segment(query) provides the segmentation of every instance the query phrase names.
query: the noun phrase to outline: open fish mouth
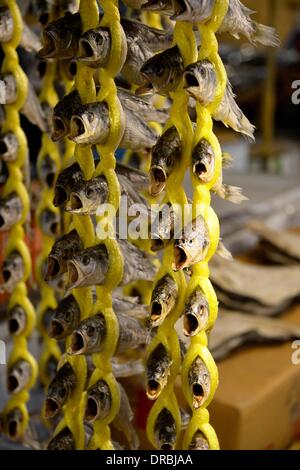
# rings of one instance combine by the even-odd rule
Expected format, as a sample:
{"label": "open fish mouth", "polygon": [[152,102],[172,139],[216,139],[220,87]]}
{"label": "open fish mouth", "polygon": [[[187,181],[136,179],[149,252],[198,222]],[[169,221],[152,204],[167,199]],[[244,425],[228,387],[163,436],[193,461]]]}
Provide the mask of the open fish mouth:
{"label": "open fish mouth", "polygon": [[190,88],[199,87],[199,82],[195,74],[190,71],[186,71],[183,75],[183,86],[185,89]]}
{"label": "open fish mouth", "polygon": [[56,185],[55,190],[55,192],[53,202],[54,206],[59,207],[63,206],[68,200],[69,198],[68,194],[66,190],[63,186],[59,185]]}
{"label": "open fish mouth", "polygon": [[153,400],[157,399],[162,389],[161,385],[158,381],[154,379],[150,379],[147,383],[147,390],[146,392],[149,399]]}
{"label": "open fish mouth", "polygon": [[196,383],[192,384],[193,401],[193,405],[195,409],[197,409],[201,407],[205,399],[205,393],[203,388],[201,384],[197,383]]}
{"label": "open fish mouth", "polygon": [[160,320],[163,312],[163,309],[161,303],[157,301],[153,301],[151,305],[151,313],[150,320],[152,324],[152,326],[156,322]]}
{"label": "open fish mouth", "polygon": [[199,161],[200,162],[196,162],[193,166],[193,174],[199,178],[200,180],[207,175],[207,168],[205,164]]}
{"label": "open fish mouth", "polygon": [[95,60],[97,57],[90,42],[86,39],[82,38],[79,42],[79,49],[77,59],[79,61],[84,61],[89,62],[87,61]]}
{"label": "open fish mouth", "polygon": [[10,373],[7,378],[7,386],[9,393],[14,393],[18,392],[21,385],[19,379],[17,375],[13,373]]}
{"label": "open fish mouth", "polygon": [[201,330],[201,325],[199,322],[198,318],[193,314],[186,314],[183,321],[184,325],[184,334],[189,337],[194,336]]}
{"label": "open fish mouth", "polygon": [[57,141],[61,139],[69,134],[69,130],[66,125],[63,119],[59,117],[55,116],[54,116],[52,121],[53,123],[53,128],[54,130],[51,137],[53,141]]}
{"label": "open fish mouth", "polygon": [[92,396],[89,396],[87,400],[86,408],[85,413],[85,418],[84,416],[85,421],[90,423],[94,422],[97,418],[100,412],[98,403],[96,399]]}
{"label": "open fish mouth", "polygon": [[71,340],[71,345],[69,349],[68,350],[68,354],[74,355],[78,355],[83,354],[87,347],[87,345],[86,341],[84,337],[79,331],[76,331],[72,333]]}
{"label": "open fish mouth", "polygon": [[57,50],[56,44],[56,40],[53,34],[49,31],[44,31],[43,34],[43,39],[44,47],[40,50],[38,54],[40,58],[52,58],[56,56]]}
{"label": "open fish mouth", "polygon": [[80,278],[78,269],[75,263],[74,262],[69,260],[67,263],[68,279],[68,283],[66,287],[68,290],[76,287],[80,282]]}
{"label": "open fish mouth", "polygon": [[87,138],[85,126],[83,121],[81,117],[77,116],[72,116],[72,118],[70,124],[70,135],[69,137],[71,140],[78,141],[83,138]]}
{"label": "open fish mouth", "polygon": [[21,416],[20,418],[14,417],[15,418],[11,417],[13,418],[9,418],[7,422],[7,433],[10,439],[14,440],[18,440],[20,436],[21,428]]}
{"label": "open fish mouth", "polygon": [[46,272],[45,279],[46,281],[53,280],[56,276],[60,274],[60,264],[57,258],[53,256],[50,255],[48,258],[47,270]]}
{"label": "open fish mouth", "polygon": [[45,414],[46,418],[51,418],[55,416],[59,411],[61,407],[60,404],[54,399],[49,397],[46,399],[45,406]]}
{"label": "open fish mouth", "polygon": [[70,198],[68,202],[65,207],[65,209],[67,212],[76,213],[82,213],[83,211],[83,204],[81,199],[77,194],[71,193]]}
{"label": "open fish mouth", "polygon": [[150,171],[150,175],[149,176],[150,180],[149,191],[152,196],[156,196],[160,194],[164,189],[166,185],[167,179],[167,175],[164,169],[158,166],[153,166]]}
{"label": "open fish mouth", "polygon": [[184,248],[179,245],[178,245],[174,247],[174,257],[173,270],[176,271],[182,270],[186,267],[188,263],[188,259],[187,254]]}
{"label": "open fish mouth", "polygon": [[12,274],[10,270],[8,269],[3,269],[2,274],[3,280],[5,284],[8,283],[11,277],[11,273]]}
{"label": "open fish mouth", "polygon": [[5,217],[3,217],[0,213],[0,229],[2,229],[7,223],[6,219],[5,221]]}
{"label": "open fish mouth", "polygon": [[20,319],[16,317],[11,317],[8,322],[8,327],[10,335],[11,334],[17,335],[18,334],[23,330],[24,326],[24,325]]}
{"label": "open fish mouth", "polygon": [[64,332],[64,328],[61,322],[57,320],[52,320],[50,325],[50,329],[49,336],[52,338],[56,338],[58,339]]}

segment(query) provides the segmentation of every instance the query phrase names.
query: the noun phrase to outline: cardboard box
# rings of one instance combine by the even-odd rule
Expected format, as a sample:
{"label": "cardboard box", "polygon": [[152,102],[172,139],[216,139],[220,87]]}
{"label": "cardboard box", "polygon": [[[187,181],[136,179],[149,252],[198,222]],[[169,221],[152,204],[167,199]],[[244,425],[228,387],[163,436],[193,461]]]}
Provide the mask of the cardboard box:
{"label": "cardboard box", "polygon": [[[237,351],[230,357],[218,363],[220,378],[220,384],[210,408],[211,422],[215,428],[220,441],[221,448],[225,450],[242,450],[285,449],[300,436],[300,365],[292,364],[292,341],[284,344],[265,345],[253,347],[249,346]],[[284,319],[300,325],[300,306],[292,309],[288,314],[284,315]]]}

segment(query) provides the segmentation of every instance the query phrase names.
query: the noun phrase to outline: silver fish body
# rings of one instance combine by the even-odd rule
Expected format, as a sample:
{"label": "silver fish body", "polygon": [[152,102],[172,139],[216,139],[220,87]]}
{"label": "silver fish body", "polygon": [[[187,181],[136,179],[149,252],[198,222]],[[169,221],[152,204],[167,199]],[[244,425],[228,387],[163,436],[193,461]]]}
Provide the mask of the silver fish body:
{"label": "silver fish body", "polygon": [[170,355],[161,342],[156,348],[152,351],[147,359],[146,366],[146,377],[147,379],[146,392],[149,399],[154,400],[158,397],[165,386],[166,386],[170,372],[170,368],[172,363],[172,360]]}
{"label": "silver fish body", "polygon": [[[203,60],[188,66],[184,71],[183,76],[184,86],[188,93],[197,101],[206,106],[212,103],[216,95],[217,87],[217,79],[214,66],[209,60]],[[249,139],[254,140],[254,127],[248,120],[236,103],[234,94],[233,94],[231,85],[228,80],[224,96],[220,104],[213,114],[213,118],[218,121],[222,121],[226,127],[231,127],[237,132],[245,134]]]}
{"label": "silver fish body", "polygon": [[23,206],[20,197],[14,192],[9,194],[9,195],[5,197],[0,199],[0,232],[10,230],[13,226],[15,224],[21,219],[22,215]]}
{"label": "silver fish body", "polygon": [[74,229],[67,234],[63,236],[55,242],[48,256],[48,261],[47,272],[45,278],[46,280],[50,280],[66,272],[67,272],[67,263],[68,259],[72,258],[75,254],[83,250],[83,243],[80,238],[76,230]]}
{"label": "silver fish body", "polygon": [[60,340],[68,336],[79,326],[80,320],[80,309],[78,304],[76,300],[73,295],[69,295],[60,301],[52,316],[49,331],[49,335],[57,340]]}
{"label": "silver fish body", "polygon": [[156,284],[152,292],[150,308],[150,323],[151,327],[156,327],[163,323],[165,318],[173,309],[175,307],[178,294],[178,288],[176,283],[170,274],[165,274]]}
{"label": "silver fish body", "polygon": [[182,145],[179,134],[175,126],[172,126],[162,134],[152,149],[151,158],[149,191],[152,196],[156,196],[164,190],[169,176],[173,173],[180,160],[182,152]]}
{"label": "silver fish body", "polygon": [[174,259],[173,270],[178,271],[190,267],[195,264],[204,260],[206,256],[209,247],[210,239],[207,225],[202,216],[199,216],[184,227],[182,235],[174,242]]}
{"label": "silver fish body", "polygon": [[76,386],[76,376],[73,368],[67,361],[57,372],[55,377],[53,378],[48,387],[46,399],[45,404],[45,417],[50,418],[56,416],[63,406],[67,401],[71,395]]}

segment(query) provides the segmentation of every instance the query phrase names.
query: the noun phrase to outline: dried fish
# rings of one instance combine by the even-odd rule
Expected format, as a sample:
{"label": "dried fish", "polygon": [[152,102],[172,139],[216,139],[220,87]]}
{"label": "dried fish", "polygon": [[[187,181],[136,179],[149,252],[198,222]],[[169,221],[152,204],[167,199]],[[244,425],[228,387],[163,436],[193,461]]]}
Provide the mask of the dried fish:
{"label": "dried fish", "polygon": [[180,53],[178,46],[175,46],[157,54],[145,62],[141,68],[140,72],[145,81],[144,85],[136,90],[136,94],[153,93],[158,93],[162,95],[167,95],[176,89],[181,79],[184,68],[183,60]]}
{"label": "dried fish", "polygon": [[[95,246],[87,248],[75,256],[67,262],[69,280],[68,289],[87,286],[98,285],[102,285],[105,281],[109,266],[109,257],[105,244],[100,244]],[[124,272],[121,284],[125,285],[135,280],[152,280],[155,270],[149,259],[148,255],[144,252],[125,240],[118,240],[119,245],[124,258]]]}
{"label": "dried fish", "polygon": [[178,287],[172,276],[166,273],[156,284],[152,292],[151,302],[150,309],[150,319],[149,319],[151,327],[155,327],[160,325],[164,320],[165,318],[175,307],[178,294]]}
{"label": "dried fish", "polygon": [[43,31],[43,47],[39,52],[39,57],[48,59],[52,58],[67,59],[71,59],[75,57],[77,53],[79,40],[82,33],[82,25],[81,18],[79,13],[71,14],[67,12],[64,16],[48,24]]}
{"label": "dried fish", "polygon": [[201,288],[197,287],[188,298],[185,304],[184,315],[183,319],[184,329],[184,334],[187,336],[195,336],[201,331],[205,330],[208,324],[209,316],[209,305],[207,300]]}
{"label": "dried fish", "polygon": [[210,446],[208,441],[202,431],[198,430],[194,435],[190,443],[188,450],[210,450]]}
{"label": "dried fish", "polygon": [[[183,73],[183,78],[184,86],[188,93],[197,101],[206,106],[210,105],[215,100],[217,89],[217,78],[214,66],[209,60],[202,60],[188,66]],[[226,91],[221,103],[212,115],[215,120],[223,122],[226,127],[231,127],[237,132],[245,134],[249,139],[254,140],[254,127],[249,121],[238,106],[235,99],[230,82],[227,81]]]}
{"label": "dried fish", "polygon": [[55,190],[53,204],[57,207],[63,207],[67,202],[70,196],[71,191],[74,189],[75,185],[84,180],[84,176],[79,164],[77,162],[61,171],[57,178],[55,186]]}
{"label": "dried fish", "polygon": [[80,309],[78,304],[76,300],[73,295],[69,295],[60,301],[52,316],[50,325],[49,329],[49,333],[50,337],[60,340],[68,336],[79,326],[80,320]]}
{"label": "dried fish", "polygon": [[10,132],[8,132],[8,133],[0,135],[0,159],[6,162],[14,162],[17,157],[19,146],[18,140],[17,139],[14,133]]}
{"label": "dried fish", "polygon": [[10,334],[13,335],[17,335],[22,333],[26,327],[26,313],[22,306],[18,304],[17,304],[8,310],[7,318],[8,316],[8,329]]}
{"label": "dried fish", "polygon": [[152,154],[150,170],[150,182],[149,191],[152,196],[156,196],[164,190],[169,176],[174,172],[180,160],[182,153],[182,145],[179,134],[175,126],[172,126],[164,132],[158,140],[156,144],[152,149]]}
{"label": "dried fish", "polygon": [[[259,24],[250,18],[253,11],[246,7],[238,0],[230,0],[228,11],[218,32],[227,32],[233,35],[234,37],[239,38],[240,34],[244,35],[251,43],[258,43],[267,46],[277,46],[281,44],[274,28]],[[174,15],[170,18],[177,21],[185,21],[206,23],[212,16],[215,4],[215,0],[204,0],[200,2],[197,0],[173,0]]]}
{"label": "dried fish", "polygon": [[14,393],[14,394],[18,393],[26,387],[30,380],[32,375],[32,371],[30,363],[27,360],[20,359],[10,366],[8,370],[7,381],[7,386],[9,393]]}
{"label": "dried fish", "polygon": [[23,415],[20,409],[16,407],[15,407],[6,414],[3,418],[3,429],[6,435],[11,439],[15,441],[17,441],[21,436],[21,427],[23,420]]}
{"label": "dried fish", "polygon": [[147,382],[146,391],[148,398],[154,400],[158,397],[165,386],[166,386],[170,372],[170,368],[172,364],[172,360],[170,355],[162,343],[159,343],[157,347],[152,351],[147,359],[146,366],[146,372]]}
{"label": "dried fish", "polygon": [[52,380],[48,387],[48,389],[45,404],[45,415],[47,418],[51,418],[57,415],[63,406],[67,401],[71,395],[76,386],[76,376],[73,367],[67,361],[57,372],[55,377]]}
{"label": "dried fish", "polygon": [[151,246],[151,250],[155,252],[161,250],[165,247],[170,243],[174,236],[174,230],[178,225],[176,219],[176,213],[173,206],[169,203],[160,207],[157,213],[152,213],[151,238],[152,242]]}
{"label": "dried fish", "polygon": [[70,132],[70,123],[72,115],[81,104],[81,99],[79,94],[77,90],[73,90],[67,95],[62,98],[57,104],[54,108],[53,113],[52,119],[53,133],[51,137],[53,141],[57,141],[68,135]]}
{"label": "dried fish", "polygon": [[193,398],[193,407],[196,409],[200,408],[207,399],[210,393],[210,388],[211,384],[210,379],[210,374],[208,368],[198,355],[193,362],[189,370],[188,375],[188,380],[191,391]]}
{"label": "dried fish", "polygon": [[83,243],[75,229],[63,236],[55,242],[48,256],[48,261],[47,270],[45,278],[46,280],[50,280],[66,272],[67,272],[67,261],[73,257],[76,254],[83,250]]}
{"label": "dried fish", "polygon": [[50,237],[54,237],[55,238],[59,235],[61,231],[60,222],[60,216],[59,212],[55,212],[50,209],[45,209],[41,212],[40,217],[40,226],[41,226],[44,233]]}
{"label": "dried fish", "polygon": [[1,286],[2,291],[10,293],[14,290],[15,286],[23,279],[24,275],[24,262],[22,257],[18,251],[14,251],[6,257],[3,263],[2,268],[2,277],[4,282]]}
{"label": "dried fish", "polygon": [[72,433],[68,427],[65,427],[57,434],[52,438],[48,445],[47,450],[76,450],[75,441],[73,436]]}
{"label": "dried fish", "polygon": [[176,432],[177,434],[176,424],[175,420],[172,414],[167,408],[163,408],[156,418],[154,429],[155,436],[158,449],[163,450],[174,450],[176,442]]}
{"label": "dried fish", "polygon": [[174,256],[175,258],[173,266],[174,271],[178,271],[191,266],[196,263],[204,260],[206,256],[209,247],[210,239],[207,225],[202,216],[198,216],[198,217],[185,226],[182,234],[179,239],[175,240],[174,245]]}
{"label": "dried fish", "polygon": [[[82,321],[77,329],[72,334],[71,341],[71,345],[67,352],[72,355],[96,353],[102,350],[107,331],[106,322],[102,312]],[[116,353],[124,352],[125,350],[135,348],[142,344],[147,344],[150,339],[149,330],[143,327],[142,327],[139,321],[122,314],[118,314],[117,317],[120,331],[117,346]]]}

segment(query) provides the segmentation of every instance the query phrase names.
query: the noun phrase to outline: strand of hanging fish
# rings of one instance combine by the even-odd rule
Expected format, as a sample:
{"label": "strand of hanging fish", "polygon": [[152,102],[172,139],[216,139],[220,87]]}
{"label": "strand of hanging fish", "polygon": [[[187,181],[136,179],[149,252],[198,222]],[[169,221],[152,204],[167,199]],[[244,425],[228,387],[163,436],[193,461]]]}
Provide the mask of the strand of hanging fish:
{"label": "strand of hanging fish", "polygon": [[[183,446],[190,449],[218,449],[218,441],[214,431],[209,424],[209,415],[206,409],[213,397],[218,381],[217,369],[208,349],[206,332],[212,328],[217,315],[217,299],[209,280],[208,262],[216,250],[219,242],[219,224],[216,216],[210,207],[210,189],[225,198],[237,203],[243,200],[240,189],[227,186],[221,182],[222,154],[217,140],[212,131],[212,117],[253,139],[253,127],[237,106],[223,66],[218,54],[218,44],[214,33],[218,30],[228,31],[237,36],[242,33],[252,41],[274,46],[278,44],[278,39],[273,29],[254,23],[250,18],[250,11],[237,1],[223,2],[166,1],[160,2],[153,0],[141,6],[141,2],[127,2],[133,7],[141,7],[168,15],[177,22],[174,33],[175,46],[147,61],[140,70],[148,81],[137,92],[151,91],[172,95],[175,112],[168,123],[164,132],[152,152],[150,191],[154,197],[166,189],[167,199],[163,202],[172,204],[172,188],[177,188],[184,175],[184,168],[192,167],[192,179],[194,190],[193,210],[191,219],[174,243],[174,260],[173,269],[176,271],[192,267],[192,276],[187,289],[184,310],[184,333],[192,339],[182,365],[182,383],[185,396],[193,412],[193,416],[184,435]],[[148,422],[148,435],[153,445],[163,449],[174,449],[180,433],[180,423],[177,405],[171,406],[176,402],[171,394],[174,381],[174,350],[168,343],[168,334],[183,294],[176,284],[173,273],[167,270],[173,255],[167,246],[162,270],[159,274],[153,291],[151,309],[153,325],[160,325],[157,336],[151,345],[147,361],[148,397],[157,400],[151,411]],[[176,214],[166,211],[162,228],[159,223],[153,249],[159,249],[168,243],[164,234],[172,232],[176,238]],[[189,119],[186,115],[187,99],[183,106],[180,100],[182,87],[198,102],[196,106],[197,120],[194,138]],[[192,38],[192,32],[184,22],[199,24],[201,46],[197,61],[191,57],[195,48]],[[191,161],[184,162],[183,148],[188,154],[187,146],[193,138],[193,149],[188,157]],[[223,165],[228,164],[229,156],[223,153]],[[226,252],[220,245],[220,251]]]}
{"label": "strand of hanging fish", "polygon": [[28,87],[27,77],[19,65],[19,58],[16,50],[24,35],[22,18],[15,0],[7,0],[2,10],[2,14],[5,21],[1,33],[2,46],[4,54],[4,59],[1,72],[1,80],[4,87],[4,120],[1,131],[1,162],[7,169],[7,179],[2,191],[0,203],[1,222],[0,231],[9,231],[9,236],[5,248],[2,270],[3,284],[1,289],[11,294],[8,306],[8,321],[9,331],[13,337],[13,348],[8,360],[7,387],[11,395],[2,413],[2,426],[7,436],[15,440],[23,438],[27,429],[29,421],[29,414],[26,406],[29,399],[29,391],[36,381],[37,373],[37,363],[28,349],[28,340],[35,326],[35,311],[28,297],[28,293],[26,284],[31,274],[31,259],[29,249],[25,242],[25,236],[24,225],[28,228],[30,213],[30,198],[27,185],[26,176],[29,170],[29,158],[26,137],[20,126],[20,110],[26,106]]}

